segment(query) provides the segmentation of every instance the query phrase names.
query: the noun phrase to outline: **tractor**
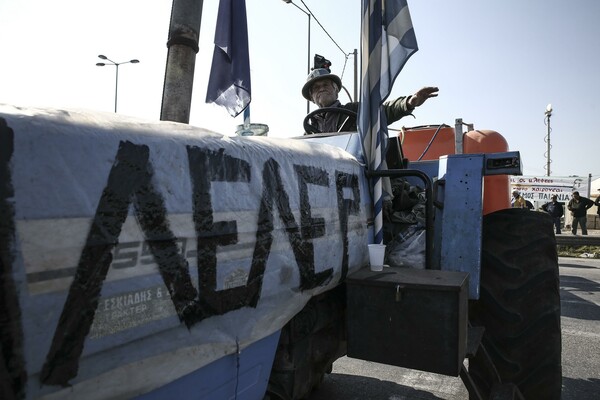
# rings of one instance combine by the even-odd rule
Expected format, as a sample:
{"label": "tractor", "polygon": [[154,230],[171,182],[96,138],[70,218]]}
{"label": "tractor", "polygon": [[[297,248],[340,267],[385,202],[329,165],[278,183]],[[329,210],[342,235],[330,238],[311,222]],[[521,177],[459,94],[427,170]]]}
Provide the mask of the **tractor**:
{"label": "tractor", "polygon": [[[557,250],[550,216],[510,207],[508,176],[522,174],[521,158],[496,131],[470,129],[458,118],[453,129],[445,124],[407,129],[389,139],[386,170],[368,170],[358,132],[328,132],[283,139],[260,136],[226,136],[187,124],[202,2],[174,0],[160,122],[98,112],[0,105],[0,378],[2,399],[117,398],[160,399],[305,399],[316,389],[341,355],[463,378],[471,399],[504,398],[559,399],[561,390],[561,342]],[[376,178],[389,179],[396,192],[386,206],[384,229],[389,266],[378,272],[370,271],[367,245],[373,242],[373,200],[370,183]]]}

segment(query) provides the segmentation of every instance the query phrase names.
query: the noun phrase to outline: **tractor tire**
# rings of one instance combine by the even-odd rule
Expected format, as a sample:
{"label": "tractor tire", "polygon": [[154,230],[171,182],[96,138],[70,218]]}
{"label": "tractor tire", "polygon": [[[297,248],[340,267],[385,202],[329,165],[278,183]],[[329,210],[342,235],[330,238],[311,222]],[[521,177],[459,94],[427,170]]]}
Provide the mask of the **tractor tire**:
{"label": "tractor tire", "polygon": [[[561,355],[561,334],[558,260],[552,220],[547,214],[523,209],[506,209],[483,216],[482,257],[480,288],[480,299],[470,303],[469,318],[472,326],[481,326],[485,328],[482,344],[492,361],[503,384],[510,383],[515,384],[526,399],[560,399],[562,384]],[[484,352],[480,349],[469,361],[469,372],[486,399],[494,389],[495,380],[486,367]]]}
{"label": "tractor tire", "polygon": [[300,312],[296,315],[283,327],[271,372],[266,395],[263,400],[298,400],[308,398],[321,384],[325,375],[331,372],[333,362],[346,354],[345,319],[345,285],[338,285],[337,287],[313,297]]}

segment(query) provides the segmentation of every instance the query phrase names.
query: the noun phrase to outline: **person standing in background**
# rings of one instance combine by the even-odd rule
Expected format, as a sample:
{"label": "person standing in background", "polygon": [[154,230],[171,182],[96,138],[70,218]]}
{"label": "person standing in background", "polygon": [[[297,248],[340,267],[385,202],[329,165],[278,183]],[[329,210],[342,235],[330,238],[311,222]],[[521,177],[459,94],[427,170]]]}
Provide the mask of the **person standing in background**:
{"label": "person standing in background", "polygon": [[527,208],[527,205],[525,199],[521,196],[519,192],[515,190],[512,194],[513,196],[511,203],[512,208]]}
{"label": "person standing in background", "polygon": [[530,201],[525,199],[526,207],[526,208],[530,210],[534,210],[535,209],[534,205]]}
{"label": "person standing in background", "polygon": [[564,210],[562,204],[557,201],[557,195],[553,195],[551,198],[551,202],[546,203],[541,207],[543,211],[547,212],[552,218],[555,228],[555,234],[561,234],[561,218],[564,214]]}
{"label": "person standing in background", "polygon": [[577,229],[578,223],[581,227],[582,235],[587,235],[587,210],[595,204],[590,199],[580,196],[578,191],[572,192],[572,198],[569,202],[567,206],[573,217],[572,228],[572,234],[575,235],[577,234]]}

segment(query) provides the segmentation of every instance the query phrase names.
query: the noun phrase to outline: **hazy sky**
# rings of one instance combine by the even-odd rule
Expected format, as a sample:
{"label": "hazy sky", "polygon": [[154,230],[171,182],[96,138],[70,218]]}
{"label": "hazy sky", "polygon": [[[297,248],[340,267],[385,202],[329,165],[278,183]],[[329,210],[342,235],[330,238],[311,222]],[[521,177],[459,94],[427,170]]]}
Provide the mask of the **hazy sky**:
{"label": "hazy sky", "polygon": [[[574,175],[600,177],[599,130],[596,118],[600,117],[600,66],[600,0],[455,0],[408,0],[420,50],[408,62],[396,82],[391,96],[410,94],[426,84],[440,87],[440,97],[429,101],[415,112],[416,118],[407,117],[391,126],[395,128],[445,123],[453,126],[456,117],[475,124],[475,128],[496,130],[506,138],[512,150],[520,150],[526,175],[546,175],[546,128],[544,112],[550,102],[554,110],[551,120],[551,174],[555,176]],[[0,0],[0,103],[61,108],[79,108],[108,112],[114,111],[115,67],[96,67],[97,55],[103,54],[117,62],[137,58],[141,63],[122,65],[119,69],[118,113],[154,120],[159,120],[172,0]],[[307,75],[307,41],[308,17],[294,6],[281,0],[247,0],[252,89],[251,120],[269,125],[271,137],[288,137],[301,135],[307,105],[300,92]],[[332,61],[332,72],[342,76],[344,86],[353,94],[354,57],[345,55],[360,47],[360,0],[303,0],[339,46],[335,45],[313,18],[311,24],[311,56],[317,52]],[[190,123],[232,135],[243,117],[231,118],[225,109],[204,102],[211,61],[218,0],[205,0],[197,61]],[[343,91],[339,98],[344,102],[349,100]],[[302,0],[293,0],[302,8]]]}

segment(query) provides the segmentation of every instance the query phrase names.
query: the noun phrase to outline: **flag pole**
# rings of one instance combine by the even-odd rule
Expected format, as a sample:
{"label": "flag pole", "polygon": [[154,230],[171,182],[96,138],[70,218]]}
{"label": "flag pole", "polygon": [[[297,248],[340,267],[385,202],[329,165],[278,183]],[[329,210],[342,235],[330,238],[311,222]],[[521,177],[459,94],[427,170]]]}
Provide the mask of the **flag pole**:
{"label": "flag pole", "polygon": [[[397,0],[392,2],[381,0],[362,0],[361,39],[361,97],[358,116],[358,125],[365,163],[370,171],[378,171],[387,169],[385,158],[388,137],[386,116],[380,107],[390,93],[395,79],[406,62],[418,48],[406,0]],[[374,229],[373,236],[374,243],[383,244],[383,184],[387,185],[385,189],[391,196],[389,179],[374,175],[371,179],[373,198]]]}
{"label": "flag pole", "polygon": [[244,129],[245,131],[250,130],[250,124],[251,126],[250,119],[250,104],[248,104],[244,110],[243,114],[244,122],[243,121]]}

